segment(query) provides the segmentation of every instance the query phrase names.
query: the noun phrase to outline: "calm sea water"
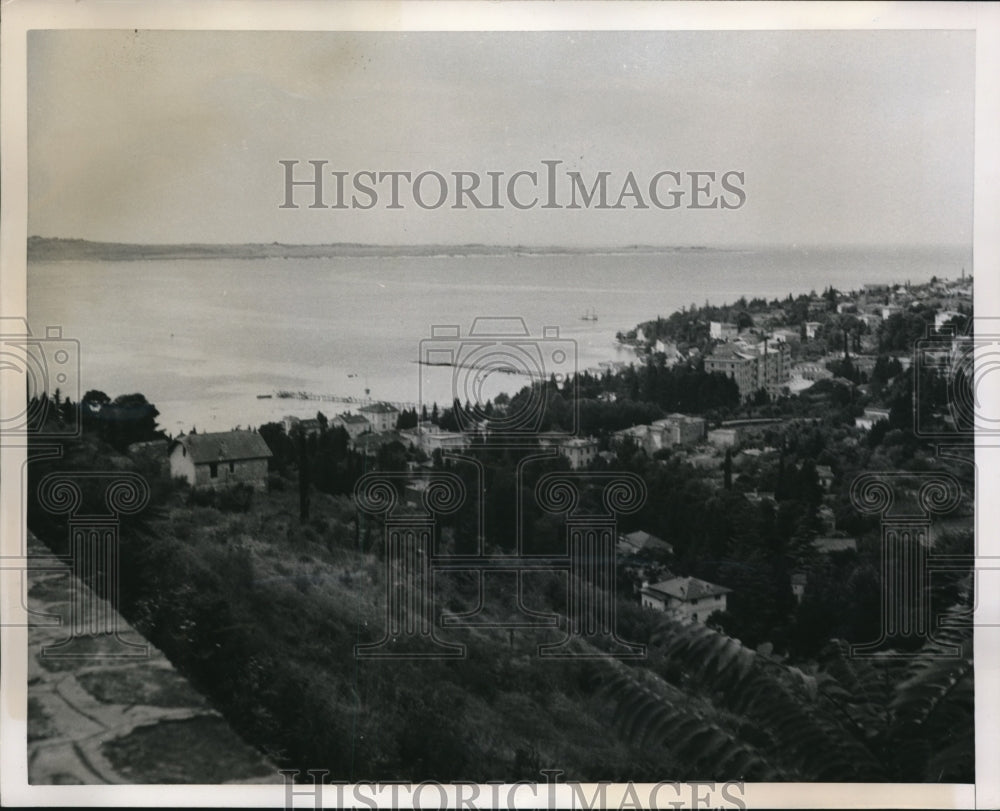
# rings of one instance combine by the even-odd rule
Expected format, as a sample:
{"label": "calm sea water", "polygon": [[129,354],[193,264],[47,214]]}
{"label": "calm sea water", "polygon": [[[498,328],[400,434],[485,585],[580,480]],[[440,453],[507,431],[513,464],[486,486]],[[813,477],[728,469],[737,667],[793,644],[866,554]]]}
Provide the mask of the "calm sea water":
{"label": "calm sea water", "polygon": [[[614,333],[684,306],[731,302],[743,295],[772,298],[833,286],[846,291],[870,282],[924,282],[934,275],[951,278],[972,270],[970,255],[954,249],[783,249],[622,254],[383,258],[31,263],[28,268],[28,316],[35,333],[53,324],[81,343],[82,389],[98,388],[111,395],[140,391],[160,408],[160,425],[169,432],[222,430],[261,423],[289,414],[313,417],[318,409],[330,416],[348,407],[342,404],[256,398],[283,389],[364,398],[451,403],[454,370],[418,365],[422,346],[451,349],[459,342],[431,337],[434,325],[458,326],[464,338],[476,316],[522,317],[532,338],[541,338],[545,327],[557,327],[567,356],[561,366],[591,367],[605,360],[630,360],[631,352],[615,346]],[[498,373],[486,375],[481,391],[488,396],[521,388],[527,377]],[[483,375],[466,369],[457,374],[459,398],[472,398]],[[551,341],[539,344],[546,373],[560,357]],[[597,321],[580,319],[593,310]]]}

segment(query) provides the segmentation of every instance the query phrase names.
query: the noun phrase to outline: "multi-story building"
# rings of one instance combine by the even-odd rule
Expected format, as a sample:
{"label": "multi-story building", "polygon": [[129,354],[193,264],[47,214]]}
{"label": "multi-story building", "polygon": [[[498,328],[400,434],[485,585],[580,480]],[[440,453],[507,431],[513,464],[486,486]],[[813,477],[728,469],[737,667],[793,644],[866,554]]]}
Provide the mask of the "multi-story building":
{"label": "multi-story building", "polygon": [[756,390],[757,372],[757,360],[756,355],[746,350],[727,344],[715,348],[711,355],[707,356],[704,361],[705,371],[711,373],[716,372],[724,374],[734,380],[738,387],[741,398],[747,398]]}
{"label": "multi-story building", "polygon": [[372,431],[378,433],[394,430],[398,419],[399,411],[393,406],[384,402],[379,402],[359,408],[359,413],[367,419],[371,425]]}
{"label": "multi-story building", "polygon": [[559,446],[559,453],[568,459],[571,468],[575,470],[585,468],[591,463],[598,453],[598,441],[593,438],[570,438],[562,441]]}
{"label": "multi-story building", "polygon": [[669,447],[673,445],[684,445],[697,443],[705,437],[705,420],[700,417],[689,416],[681,413],[673,413],[664,418],[653,422],[650,428],[661,431],[660,447]]}
{"label": "multi-story building", "polygon": [[763,389],[772,395],[778,394],[782,386],[790,379],[790,350],[786,342],[771,343],[765,339],[758,344],[743,343],[738,346],[727,344],[716,347],[711,354],[705,358],[705,372],[721,372],[735,381],[742,399],[747,399],[753,396],[758,390]]}

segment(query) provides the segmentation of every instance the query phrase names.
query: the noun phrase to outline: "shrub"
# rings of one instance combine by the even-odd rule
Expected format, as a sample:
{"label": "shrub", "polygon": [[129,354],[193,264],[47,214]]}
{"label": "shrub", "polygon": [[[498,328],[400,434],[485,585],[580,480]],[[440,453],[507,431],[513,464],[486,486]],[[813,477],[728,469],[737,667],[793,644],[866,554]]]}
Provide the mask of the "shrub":
{"label": "shrub", "polygon": [[248,512],[252,503],[254,492],[253,488],[250,484],[241,483],[219,491],[217,505],[220,510],[235,512]]}

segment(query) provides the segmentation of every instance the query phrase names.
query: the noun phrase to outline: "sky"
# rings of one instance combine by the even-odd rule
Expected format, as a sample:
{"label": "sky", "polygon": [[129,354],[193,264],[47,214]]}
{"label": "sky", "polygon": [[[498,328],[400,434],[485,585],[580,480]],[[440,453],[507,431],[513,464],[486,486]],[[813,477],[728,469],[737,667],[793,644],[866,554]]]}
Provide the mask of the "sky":
{"label": "sky", "polygon": [[[974,32],[947,31],[336,33],[318,32],[63,30],[28,34],[29,234],[137,243],[239,242],[612,246],[643,245],[971,244],[973,178]],[[484,210],[422,209],[403,194],[404,208],[341,209],[309,209],[310,196],[297,190],[299,209],[285,209],[283,160],[324,160],[329,171],[472,172],[542,170],[541,160],[562,160],[559,170],[579,171],[588,182],[606,170],[613,199],[631,171],[643,188],[658,171],[741,171],[747,201],[735,210],[674,208],[616,209]]]}

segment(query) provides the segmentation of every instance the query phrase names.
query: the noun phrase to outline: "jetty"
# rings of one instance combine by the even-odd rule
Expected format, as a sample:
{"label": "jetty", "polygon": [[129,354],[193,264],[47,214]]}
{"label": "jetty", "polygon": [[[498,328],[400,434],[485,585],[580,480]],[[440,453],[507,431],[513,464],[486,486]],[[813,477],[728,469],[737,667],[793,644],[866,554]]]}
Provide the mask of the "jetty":
{"label": "jetty", "polygon": [[[330,394],[323,394],[301,391],[294,392],[281,389],[273,394],[274,399],[286,399],[308,401],[340,403],[358,407],[373,405],[379,403],[387,403],[400,411],[405,410],[419,410],[421,404],[410,401],[395,401],[382,398],[345,396]],[[262,395],[257,395],[258,399],[262,399]]]}

